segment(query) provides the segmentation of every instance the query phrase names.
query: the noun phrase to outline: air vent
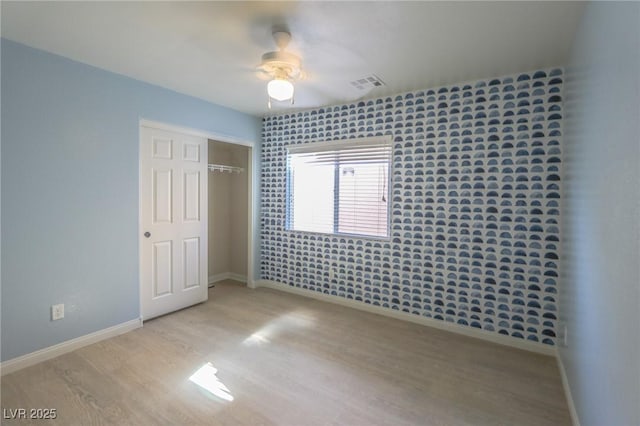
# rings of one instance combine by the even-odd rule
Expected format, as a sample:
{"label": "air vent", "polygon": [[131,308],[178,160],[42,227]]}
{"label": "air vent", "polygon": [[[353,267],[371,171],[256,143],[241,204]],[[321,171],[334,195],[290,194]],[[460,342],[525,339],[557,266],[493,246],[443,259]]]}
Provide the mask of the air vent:
{"label": "air vent", "polygon": [[353,87],[359,90],[369,90],[376,87],[384,86],[385,84],[380,78],[373,74],[350,82]]}

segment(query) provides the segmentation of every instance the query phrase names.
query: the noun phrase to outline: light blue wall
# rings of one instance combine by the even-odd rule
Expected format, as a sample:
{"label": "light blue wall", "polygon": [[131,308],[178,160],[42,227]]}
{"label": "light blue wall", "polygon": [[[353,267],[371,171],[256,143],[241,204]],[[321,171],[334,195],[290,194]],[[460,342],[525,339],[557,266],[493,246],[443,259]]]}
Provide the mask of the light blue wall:
{"label": "light blue wall", "polygon": [[565,107],[567,114],[565,137],[563,237],[564,255],[561,306],[561,318],[568,326],[567,347],[559,348],[581,425],[640,425],[640,417],[640,171],[640,3],[589,3],[575,42],[570,63],[566,70]]}
{"label": "light blue wall", "polygon": [[[1,99],[2,175],[2,277],[2,344],[1,359],[5,360],[139,317],[138,274],[138,130],[140,118],[193,128],[255,142],[255,158],[259,160],[260,119],[206,102],[2,39]],[[50,306],[55,303],[66,303],[66,315],[63,321],[50,322]]]}

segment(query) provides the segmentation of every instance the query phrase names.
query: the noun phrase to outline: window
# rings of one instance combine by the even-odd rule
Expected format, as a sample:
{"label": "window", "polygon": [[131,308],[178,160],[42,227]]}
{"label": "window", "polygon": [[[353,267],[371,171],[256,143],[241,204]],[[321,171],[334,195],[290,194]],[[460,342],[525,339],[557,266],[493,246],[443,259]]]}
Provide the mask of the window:
{"label": "window", "polygon": [[287,229],[301,231],[381,237],[389,237],[389,176],[391,153],[391,142],[389,137],[372,138],[315,143],[311,144],[291,146],[288,153],[287,196]]}

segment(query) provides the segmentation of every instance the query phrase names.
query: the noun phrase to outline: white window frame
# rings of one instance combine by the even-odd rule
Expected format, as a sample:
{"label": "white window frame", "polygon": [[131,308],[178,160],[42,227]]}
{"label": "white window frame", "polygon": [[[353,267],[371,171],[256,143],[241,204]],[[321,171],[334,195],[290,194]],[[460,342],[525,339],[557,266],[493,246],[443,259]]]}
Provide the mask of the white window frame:
{"label": "white window frame", "polygon": [[[285,201],[285,229],[290,232],[296,233],[325,235],[332,236],[379,240],[382,241],[390,241],[391,239],[392,186],[393,166],[393,141],[390,135],[380,136],[309,143],[287,146],[286,161],[286,180],[285,184],[286,188]],[[387,235],[383,236],[337,232],[328,232],[301,230],[293,229],[292,224],[293,220],[290,200],[291,192],[291,178],[289,165],[290,157],[293,154],[328,152],[342,148],[347,148],[356,147],[359,145],[365,146],[370,145],[388,145],[390,150],[387,171],[387,213],[386,222]],[[334,216],[334,222],[339,219]],[[340,194],[335,194],[336,199]]]}

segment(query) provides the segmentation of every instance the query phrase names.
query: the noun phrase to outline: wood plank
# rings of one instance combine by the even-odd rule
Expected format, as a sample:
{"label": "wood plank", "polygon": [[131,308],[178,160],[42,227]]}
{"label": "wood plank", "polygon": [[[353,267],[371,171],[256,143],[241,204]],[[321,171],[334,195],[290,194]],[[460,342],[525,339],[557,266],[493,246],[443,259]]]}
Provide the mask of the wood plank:
{"label": "wood plank", "polygon": [[[419,424],[494,425],[571,425],[557,366],[553,358],[307,298],[268,289],[251,290],[232,281],[217,282],[206,303],[146,322],[144,327],[2,377],[2,408],[57,408],[59,418],[46,424],[75,425],[109,424],[118,425],[204,424],[223,425],[415,425]],[[210,362],[218,371],[215,377],[229,389],[234,401],[226,401],[191,382],[188,377]],[[3,424],[42,424],[42,420],[22,421],[3,419]]]}

